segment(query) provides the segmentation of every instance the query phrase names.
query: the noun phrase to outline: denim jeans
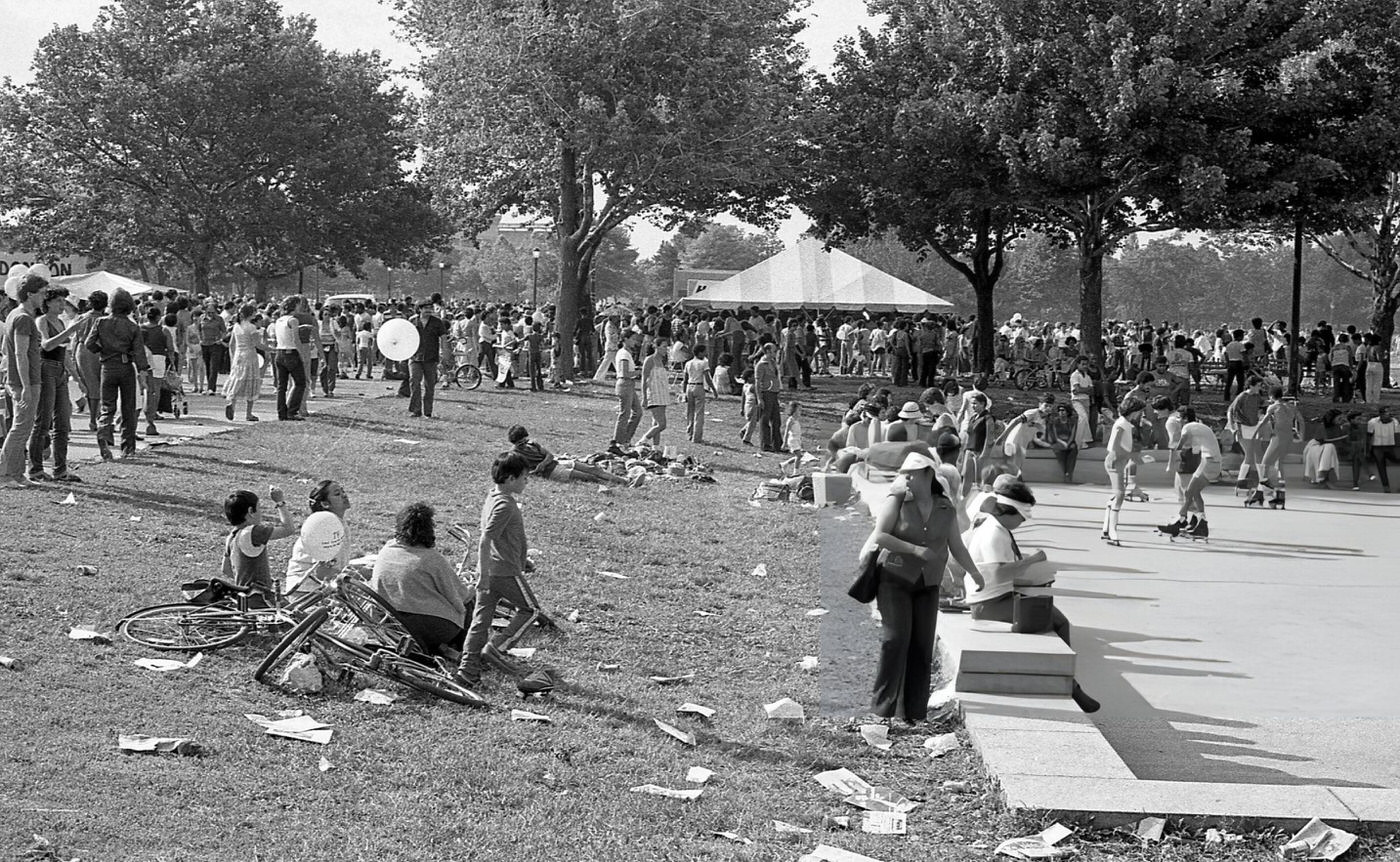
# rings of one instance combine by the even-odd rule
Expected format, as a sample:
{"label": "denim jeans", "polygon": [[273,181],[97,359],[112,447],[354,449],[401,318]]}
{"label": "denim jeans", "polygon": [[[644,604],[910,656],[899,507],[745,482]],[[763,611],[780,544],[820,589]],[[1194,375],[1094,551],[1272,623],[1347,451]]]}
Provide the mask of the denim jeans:
{"label": "denim jeans", "polygon": [[114,445],[115,421],[120,397],[121,423],[121,447],[124,452],[134,452],[136,448],[136,393],[137,389],[136,370],[134,365],[118,361],[103,363],[101,374],[101,416],[99,420],[98,437],[109,445]]}
{"label": "denim jeans", "polygon": [[21,390],[13,385],[7,386],[12,405],[11,425],[0,450],[0,476],[19,479],[23,476],[27,445],[34,425],[40,398],[41,384],[32,383]]}
{"label": "denim jeans", "polygon": [[[278,419],[283,420],[299,414],[307,381],[305,366],[300,352],[296,350],[278,350],[275,355],[274,366]],[[288,389],[289,380],[291,384],[289,394]]]}
{"label": "denim jeans", "polygon": [[433,413],[434,396],[438,373],[438,361],[426,362],[414,360],[410,363],[409,388],[409,413],[416,415],[420,414],[431,417]]}
{"label": "denim jeans", "polygon": [[41,363],[41,384],[35,422],[29,441],[29,475],[34,476],[43,472],[43,449],[51,447],[55,477],[67,474],[67,454],[71,431],[72,402],[69,397],[68,376],[64,361],[44,359]]}
{"label": "denim jeans", "polygon": [[642,418],[642,412],[639,395],[635,388],[629,387],[617,396],[619,400],[618,415],[614,432],[613,440],[620,445],[625,447],[630,445]]}
{"label": "denim jeans", "polygon": [[937,618],[938,588],[924,588],[911,591],[881,575],[876,600],[882,627],[880,652],[872,698],[872,712],[883,717],[894,717],[900,715],[912,722],[924,719],[927,714]]}

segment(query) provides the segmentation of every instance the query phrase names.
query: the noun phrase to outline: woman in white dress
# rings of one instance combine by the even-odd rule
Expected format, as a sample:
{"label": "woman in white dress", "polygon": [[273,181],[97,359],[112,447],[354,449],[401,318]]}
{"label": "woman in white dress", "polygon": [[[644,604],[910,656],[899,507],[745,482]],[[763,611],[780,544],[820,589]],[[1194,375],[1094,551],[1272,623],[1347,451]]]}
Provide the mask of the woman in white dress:
{"label": "woman in white dress", "polygon": [[230,373],[225,382],[224,389],[226,419],[233,421],[236,402],[240,400],[246,402],[245,420],[251,422],[259,421],[253,412],[253,404],[261,394],[262,376],[259,353],[263,343],[262,330],[253,322],[257,312],[256,306],[249,304],[239,309],[238,318],[230,333],[232,352]]}

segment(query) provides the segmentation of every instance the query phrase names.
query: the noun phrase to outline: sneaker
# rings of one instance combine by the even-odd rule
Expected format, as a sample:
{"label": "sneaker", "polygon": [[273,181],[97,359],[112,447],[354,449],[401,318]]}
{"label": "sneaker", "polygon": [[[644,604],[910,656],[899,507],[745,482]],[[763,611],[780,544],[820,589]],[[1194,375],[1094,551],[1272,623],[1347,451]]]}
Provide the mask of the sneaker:
{"label": "sneaker", "polygon": [[37,473],[31,473],[26,475],[26,481],[33,483],[43,483],[53,481],[55,477],[43,472],[39,472]]}
{"label": "sneaker", "polygon": [[224,412],[225,414],[226,420],[231,421],[234,419],[234,406],[230,403],[226,404]]}
{"label": "sneaker", "polygon": [[152,437],[161,436],[160,432],[159,432],[154,424],[148,424],[145,430],[145,434]]}
{"label": "sneaker", "polygon": [[510,657],[493,644],[488,643],[481,652],[481,659],[496,669],[509,675],[518,677],[523,676],[528,672],[525,667]]}
{"label": "sneaker", "polygon": [[475,689],[480,685],[481,679],[481,675],[480,670],[470,670],[459,667],[452,675],[452,680],[463,687],[470,689]]}

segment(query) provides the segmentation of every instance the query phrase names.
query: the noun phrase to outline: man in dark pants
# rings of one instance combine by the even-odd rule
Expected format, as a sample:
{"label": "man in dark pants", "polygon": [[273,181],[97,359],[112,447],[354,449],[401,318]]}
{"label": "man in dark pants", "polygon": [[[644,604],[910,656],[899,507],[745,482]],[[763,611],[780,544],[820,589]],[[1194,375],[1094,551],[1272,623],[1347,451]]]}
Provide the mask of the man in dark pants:
{"label": "man in dark pants", "polygon": [[224,341],[228,334],[228,329],[214,302],[210,300],[206,305],[203,316],[198,320],[202,361],[205,369],[207,393],[211,395],[216,394],[218,376],[223,363]]}
{"label": "man in dark pants", "polygon": [[779,381],[776,359],[777,347],[770,342],[764,345],[761,357],[754,367],[755,390],[759,398],[759,422],[762,450],[773,452],[781,452],[781,438],[779,396]]}
{"label": "man in dark pants", "polygon": [[441,341],[448,331],[446,324],[433,313],[433,304],[431,300],[424,300],[418,304],[417,313],[411,320],[419,334],[419,348],[410,361],[409,376],[409,414],[414,417],[425,416],[431,418],[433,414],[434,395],[441,355]]}
{"label": "man in dark pants", "polygon": [[919,386],[926,388],[935,386],[939,364],[943,353],[942,330],[932,319],[925,318],[922,322],[919,334],[920,353],[919,370]]}
{"label": "man in dark pants", "polygon": [[[283,302],[283,315],[276,320],[273,327],[275,355],[274,362],[278,418],[282,421],[302,421],[300,413],[307,380],[305,365],[300,347],[299,324],[295,312],[300,302],[300,297],[292,296]],[[292,386],[289,394],[288,389],[289,379]]]}
{"label": "man in dark pants", "polygon": [[914,347],[912,339],[907,329],[907,321],[901,317],[894,324],[894,330],[891,336],[889,351],[892,361],[892,381],[895,386],[902,387],[907,385]]}

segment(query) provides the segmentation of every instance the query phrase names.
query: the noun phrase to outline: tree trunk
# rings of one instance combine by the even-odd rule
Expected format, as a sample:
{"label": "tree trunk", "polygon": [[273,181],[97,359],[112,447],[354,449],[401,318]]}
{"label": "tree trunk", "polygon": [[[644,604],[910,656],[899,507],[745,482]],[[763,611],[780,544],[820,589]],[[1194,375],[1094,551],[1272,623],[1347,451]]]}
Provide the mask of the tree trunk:
{"label": "tree trunk", "polygon": [[979,278],[971,280],[976,300],[976,319],[973,348],[974,372],[987,375],[989,379],[994,372],[994,307],[993,296],[995,281],[988,278]]}
{"label": "tree trunk", "polygon": [[1301,370],[1299,360],[1299,347],[1298,336],[1301,326],[1301,305],[1305,218],[1300,213],[1295,222],[1293,269],[1292,279],[1290,337],[1288,345],[1288,354],[1289,394],[1295,397],[1299,395]]}
{"label": "tree trunk", "polygon": [[555,324],[560,346],[560,372],[563,380],[572,380],[574,376],[573,350],[568,347],[574,344],[585,280],[580,277],[580,247],[583,237],[581,227],[581,196],[579,186],[576,151],[561,141],[559,147],[559,175],[560,187],[559,210],[557,223],[559,240],[558,283],[559,288]]}
{"label": "tree trunk", "polygon": [[[1392,268],[1390,282],[1385,288],[1376,283],[1374,292],[1370,328],[1379,338],[1380,361],[1383,369],[1383,387],[1390,387],[1393,383],[1390,372],[1391,358],[1391,346],[1395,331],[1395,317],[1400,304],[1400,291],[1397,291],[1396,274]],[[1379,394],[1374,398],[1379,402]],[[1369,391],[1366,396],[1371,397]]]}
{"label": "tree trunk", "polygon": [[192,273],[192,292],[196,295],[202,294],[207,296],[209,292],[209,278],[212,256],[212,246],[207,243],[201,243],[196,245],[193,251],[191,263]]}
{"label": "tree trunk", "polygon": [[271,283],[274,279],[263,276],[254,275],[254,300],[259,304],[263,303],[267,301]]}
{"label": "tree trunk", "polygon": [[1089,356],[1096,367],[1105,369],[1103,342],[1103,257],[1105,249],[1102,216],[1099,210],[1096,196],[1090,195],[1086,200],[1083,220],[1078,227],[1077,234],[1079,258],[1080,338],[1081,350]]}

